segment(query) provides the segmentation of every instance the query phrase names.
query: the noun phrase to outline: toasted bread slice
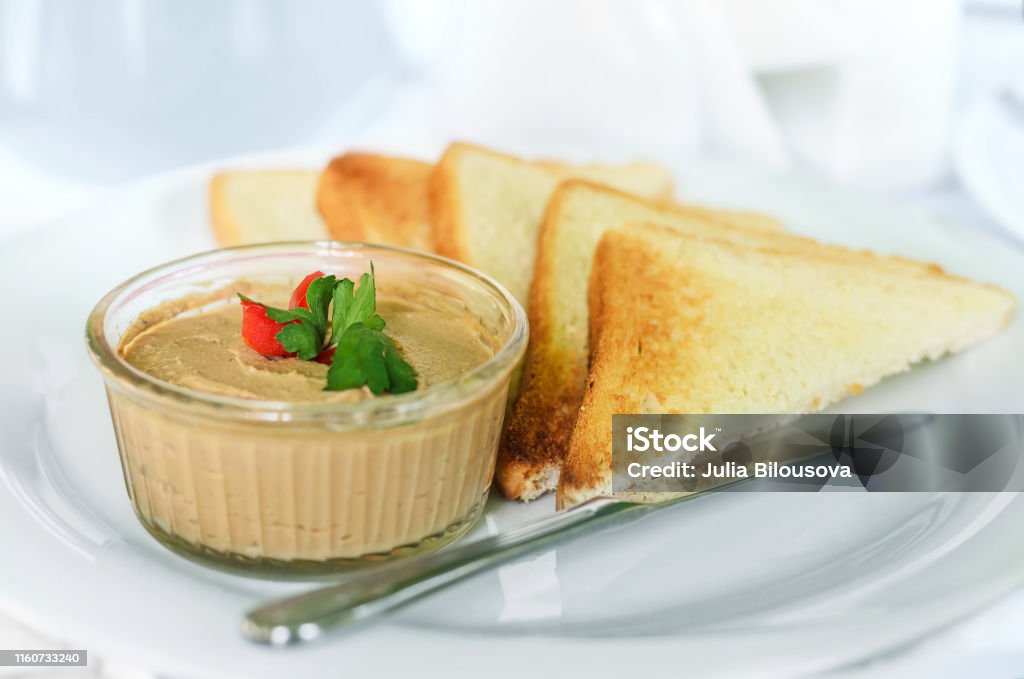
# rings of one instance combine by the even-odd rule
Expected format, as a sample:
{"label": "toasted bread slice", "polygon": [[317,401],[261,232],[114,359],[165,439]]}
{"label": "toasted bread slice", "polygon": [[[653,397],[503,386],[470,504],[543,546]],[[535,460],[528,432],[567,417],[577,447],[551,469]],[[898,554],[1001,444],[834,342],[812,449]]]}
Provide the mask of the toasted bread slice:
{"label": "toasted bread slice", "polygon": [[315,202],[333,239],[380,243],[432,252],[434,248],[427,186],[434,166],[424,161],[364,153],[348,153],[332,160],[321,175]]}
{"label": "toasted bread slice", "polygon": [[556,173],[560,179],[581,179],[623,191],[650,199],[671,202],[674,197],[674,186],[671,173],[659,165],[647,162],[632,162],[619,165],[612,165],[597,163],[574,164],[551,160],[538,160],[531,163]]}
{"label": "toasted bread slice", "polygon": [[1002,330],[1012,314],[1014,299],[1007,291],[938,272],[868,262],[863,256],[837,257],[834,248],[785,252],[768,246],[743,246],[729,241],[695,238],[646,224],[608,231],[598,244],[589,291],[594,347],[586,392],[560,477],[556,502],[562,508],[611,491],[611,414],[619,413],[803,413],[817,410],[920,362],[963,349]]}
{"label": "toasted bread slice", "polygon": [[942,271],[938,266],[894,257],[881,258],[869,253],[856,253],[844,248],[822,245],[813,240],[779,232],[780,224],[760,215],[722,212],[701,208],[657,204],[585,182],[571,181],[560,186],[552,198],[539,234],[537,260],[528,308],[531,327],[531,336],[519,394],[506,429],[499,454],[496,476],[500,488],[506,496],[527,501],[553,489],[585,388],[589,350],[588,334],[587,285],[594,250],[604,231],[635,221],[646,221],[699,237],[717,238],[792,251],[832,251],[836,256],[861,258],[873,267],[897,267],[921,274]]}
{"label": "toasted bread slice", "polygon": [[327,238],[327,230],[315,207],[315,201],[319,172],[312,170],[221,171],[212,178],[209,189],[209,204],[212,228],[217,241],[223,247],[255,243],[292,240],[321,240]]}
{"label": "toasted bread slice", "polygon": [[440,254],[465,262],[491,275],[507,287],[518,300],[526,302],[536,251],[536,235],[548,200],[560,182],[569,177],[587,177],[650,197],[665,199],[671,192],[670,173],[659,167],[644,163],[610,166],[597,165],[567,166],[550,162],[532,162],[508,155],[462,143],[455,143],[448,147],[432,174],[430,192],[433,223],[437,250]]}

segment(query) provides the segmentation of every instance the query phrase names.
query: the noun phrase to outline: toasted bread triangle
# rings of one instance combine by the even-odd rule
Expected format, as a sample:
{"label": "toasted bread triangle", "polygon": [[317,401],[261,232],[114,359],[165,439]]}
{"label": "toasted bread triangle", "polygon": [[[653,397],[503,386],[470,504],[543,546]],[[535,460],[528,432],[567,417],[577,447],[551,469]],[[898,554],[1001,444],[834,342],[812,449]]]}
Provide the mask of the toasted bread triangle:
{"label": "toasted bread triangle", "polygon": [[611,414],[622,413],[800,413],[818,410],[917,362],[961,350],[1000,331],[1010,319],[1015,301],[1007,291],[935,271],[903,266],[869,266],[861,257],[837,257],[834,248],[823,246],[798,251],[689,236],[655,226],[635,225],[606,232],[597,246],[589,289],[591,333],[595,340],[583,404],[573,430],[558,487],[557,504],[563,508],[611,491]]}
{"label": "toasted bread triangle", "polygon": [[659,204],[579,180],[562,183],[552,198],[539,233],[537,259],[528,308],[532,333],[519,394],[502,442],[496,470],[498,485],[506,496],[527,500],[554,489],[584,391],[589,357],[587,289],[594,250],[604,231],[635,221],[645,221],[698,237],[724,239],[737,243],[776,248],[785,251],[828,253],[840,260],[854,258],[872,268],[902,268],[920,275],[941,272],[940,266],[894,257],[882,257],[837,246],[822,245],[814,240],[782,232],[780,223],[755,213],[731,213],[696,207]]}

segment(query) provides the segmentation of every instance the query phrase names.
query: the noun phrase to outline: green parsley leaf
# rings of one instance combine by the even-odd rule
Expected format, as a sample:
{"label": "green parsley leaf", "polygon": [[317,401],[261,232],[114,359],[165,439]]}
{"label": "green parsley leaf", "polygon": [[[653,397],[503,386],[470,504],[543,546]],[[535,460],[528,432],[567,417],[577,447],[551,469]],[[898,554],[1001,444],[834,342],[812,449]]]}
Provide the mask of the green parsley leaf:
{"label": "green parsley leaf", "polygon": [[336,351],[327,375],[327,390],[336,391],[357,388],[367,385],[374,394],[378,394],[387,389],[389,383],[385,358],[386,346],[382,340],[384,334],[373,330],[360,323],[356,323],[349,327],[339,339]]}
{"label": "green parsley leaf", "polygon": [[320,344],[326,339],[326,333],[329,323],[329,310],[336,284],[336,278],[333,274],[314,279],[307,288],[306,301],[314,321],[314,325],[320,333]]}
{"label": "green parsley leaf", "polygon": [[376,395],[387,391],[394,394],[411,391],[417,388],[413,368],[401,356],[391,340],[378,329],[371,328],[361,323],[354,323],[344,333],[339,340],[335,354],[328,372],[326,390],[335,391],[359,388],[365,385]]}
{"label": "green parsley leaf", "polygon": [[373,265],[371,262],[371,273],[361,275],[358,290],[350,279],[343,279],[337,283],[334,289],[334,308],[332,322],[331,344],[335,344],[354,323],[362,323],[373,329],[382,330],[386,325],[385,321],[375,313],[375,282]]}
{"label": "green parsley leaf", "polygon": [[384,356],[389,379],[389,392],[395,394],[413,391],[417,388],[417,382],[413,368],[401,355],[389,337],[380,332],[386,343],[386,347]]}
{"label": "green parsley leaf", "polygon": [[311,360],[321,352],[322,342],[316,330],[312,325],[304,323],[290,323],[282,328],[275,336],[286,351],[295,353],[300,360]]}
{"label": "green parsley leaf", "polygon": [[267,316],[275,321],[285,323],[296,321],[315,325],[316,321],[315,317],[311,311],[301,308],[295,308],[286,310],[272,307],[266,305],[262,305],[267,311]]}
{"label": "green parsley leaf", "polygon": [[356,291],[354,301],[349,314],[350,322],[363,322],[375,313],[375,278],[372,272],[372,263],[371,265],[371,273],[364,273],[360,278],[359,285]]}
{"label": "green parsley leaf", "polygon": [[332,322],[332,343],[336,343],[340,338],[343,332],[352,324],[348,322],[349,315],[349,311],[354,301],[354,283],[350,279],[346,278],[338,281],[333,292],[333,300],[334,304]]}
{"label": "green parsley leaf", "polygon": [[240,293],[235,293],[241,300],[261,306],[267,311],[267,316],[272,320],[282,323],[289,323],[297,320],[302,322],[315,323],[314,315],[309,310],[301,308],[285,309],[275,308],[252,299]]}

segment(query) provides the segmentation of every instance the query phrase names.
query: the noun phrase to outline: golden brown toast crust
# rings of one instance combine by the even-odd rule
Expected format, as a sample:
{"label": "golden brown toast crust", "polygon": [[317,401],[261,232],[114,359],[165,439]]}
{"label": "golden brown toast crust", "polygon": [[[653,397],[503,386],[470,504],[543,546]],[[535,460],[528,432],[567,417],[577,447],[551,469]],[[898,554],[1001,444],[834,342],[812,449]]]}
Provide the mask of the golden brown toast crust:
{"label": "golden brown toast crust", "polygon": [[[556,505],[559,509],[574,504],[584,495],[588,495],[606,484],[607,470],[611,469],[611,449],[603,428],[595,425],[606,412],[609,432],[612,413],[637,413],[641,404],[629,394],[617,394],[602,400],[595,391],[594,377],[609,378],[611,372],[621,371],[624,366],[619,357],[627,351],[631,357],[629,370],[637,375],[649,375],[657,367],[658,356],[649,351],[644,353],[639,342],[653,319],[674,315],[679,311],[660,309],[655,298],[645,292],[667,280],[679,279],[662,273],[657,260],[641,247],[637,247],[618,231],[609,231],[602,238],[595,253],[588,290],[591,337],[597,341],[591,345],[592,371],[588,377],[580,410],[588,410],[590,417],[579,418],[566,443],[567,451],[558,482]],[[606,342],[601,341],[605,324],[629,323],[629,329]],[[701,280],[692,278],[679,281],[679,287],[700,289]],[[694,304],[690,307],[699,315],[699,306]],[[628,346],[605,346],[609,343]]]}
{"label": "golden brown toast crust", "polygon": [[[572,429],[578,412],[579,402],[574,390],[566,390],[564,385],[586,380],[586,372],[562,376],[547,372],[531,371],[528,363],[519,396],[513,407],[513,416],[508,420],[500,449],[496,470],[496,480],[501,491],[507,498],[528,501],[554,490],[567,441],[560,433]],[[574,367],[570,362],[553,359],[548,365],[561,364],[570,370]]]}
{"label": "golden brown toast crust", "polygon": [[365,153],[353,152],[333,159],[321,175],[317,193],[317,206],[326,223],[332,238],[339,240],[381,243],[430,252],[434,251],[434,237],[430,219],[429,180],[434,166],[424,161]]}
{"label": "golden brown toast crust", "polygon": [[[850,309],[833,307],[836,321],[829,320],[829,310],[818,310],[819,320],[789,327],[802,338],[822,327],[822,320],[846,324],[814,345],[836,353],[827,365],[846,364],[839,357],[864,345],[856,341],[844,349],[836,346],[849,338],[850,319],[860,295],[848,287],[849,281],[873,280],[862,276],[864,261],[838,257],[833,247],[822,245],[815,251],[799,251],[766,245],[747,246],[723,239],[700,238],[652,225],[633,225],[606,232],[597,247],[588,290],[592,344],[589,374],[579,416],[574,427],[559,482],[556,505],[566,507],[611,490],[611,416],[616,413],[671,412],[680,407],[703,413],[707,404],[724,396],[716,370],[733,355],[716,353],[720,341],[738,332],[722,320],[744,312],[736,307],[749,301],[753,305],[743,324],[777,324],[776,312],[794,320],[793,309],[778,312],[776,295],[795,290],[805,278],[790,278],[783,289],[764,292],[730,272],[770,267],[773,282],[796,267],[813,271],[819,286],[837,291],[832,300],[850,299]],[[891,295],[907,286],[894,311],[899,317],[911,309],[938,324],[921,332],[929,346],[919,345],[920,337],[913,338],[912,356],[892,356],[893,362],[871,374],[859,374],[826,386],[824,377],[813,394],[796,382],[797,398],[792,413],[819,409],[923,358],[931,358],[962,349],[1006,326],[1014,309],[1013,295],[995,285],[981,284],[941,272],[930,265],[891,266],[884,257],[873,256],[874,263],[886,263],[891,278],[878,284],[879,294]],[[800,356],[790,356],[791,344],[766,339],[767,355],[800,365]],[[755,385],[744,381],[741,402],[765,403]],[[728,265],[712,269],[703,263],[716,252],[725,252]],[[946,329],[951,318],[968,331],[959,337]],[[738,339],[745,351],[758,351],[753,336]],[[874,335],[885,348],[898,335]],[[747,365],[757,365],[758,359],[747,357]],[[960,297],[960,302],[946,302],[949,296]],[[844,275],[847,284],[831,282]],[[638,374],[650,376],[647,381],[637,379]],[[764,339],[759,329],[751,332]]]}
{"label": "golden brown toast crust", "polygon": [[[605,192],[640,204],[719,223],[725,228],[749,228],[768,231],[781,231],[785,228],[775,219],[758,213],[721,211],[695,206],[680,206],[642,198],[608,187],[584,180],[569,180],[562,183],[552,196],[539,232],[535,276],[531,283],[528,310],[531,332],[519,397],[515,404],[502,441],[496,471],[496,479],[503,495],[514,499],[529,500],[555,489],[559,471],[579,409],[587,374],[587,366],[574,355],[568,355],[552,340],[555,326],[561,320],[550,311],[554,306],[552,297],[563,293],[546,285],[542,273],[560,265],[555,233],[564,204],[573,191],[583,188]],[[743,227],[733,226],[741,219]]]}
{"label": "golden brown toast crust", "polygon": [[219,172],[212,177],[209,186],[209,198],[210,220],[215,239],[223,247],[240,244],[241,238],[237,225],[229,209],[229,205],[226,196],[226,184],[229,179],[229,172]]}
{"label": "golden brown toast crust", "polygon": [[466,238],[466,232],[458,168],[464,154],[472,150],[483,152],[489,151],[459,142],[449,144],[429,176],[428,197],[428,206],[434,233],[435,247],[438,254],[463,262],[470,262],[471,256]]}

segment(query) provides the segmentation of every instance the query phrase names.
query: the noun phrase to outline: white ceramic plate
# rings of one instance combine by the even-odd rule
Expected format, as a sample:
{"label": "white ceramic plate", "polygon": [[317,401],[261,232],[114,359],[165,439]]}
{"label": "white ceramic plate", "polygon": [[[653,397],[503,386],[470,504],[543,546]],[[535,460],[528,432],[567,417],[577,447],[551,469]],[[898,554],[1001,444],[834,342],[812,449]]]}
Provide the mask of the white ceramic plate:
{"label": "white ceramic plate", "polygon": [[[42,630],[92,650],[176,676],[381,676],[410,673],[521,677],[541,670],[563,676],[588,668],[621,675],[671,669],[698,675],[740,668],[766,675],[829,667],[902,645],[965,615],[1016,587],[1024,577],[1024,503],[1014,494],[720,494],[708,496],[625,529],[581,540],[472,580],[376,624],[306,648],[275,650],[249,645],[238,635],[239,613],[264,598],[305,587],[246,579],[210,571],[166,552],[136,524],[124,489],[101,381],[86,355],[82,333],[87,313],[104,292],[128,276],[160,262],[213,247],[207,225],[205,192],[210,166],[169,174],[110,194],[92,209],[7,244],[0,253],[0,288],[6,290],[0,331],[0,351],[5,358],[0,418],[3,437],[0,464],[0,603]],[[953,271],[1003,284],[1024,298],[1024,255],[987,236],[792,178],[761,175],[726,164],[702,162],[679,167],[683,196],[731,206],[766,209],[785,218],[794,230],[834,241],[937,260]],[[1019,317],[1004,335],[962,355],[920,367],[841,404],[847,411],[1024,412],[1024,325]],[[505,528],[554,511],[550,499],[524,506],[493,499],[476,534]],[[321,156],[248,161],[256,165],[291,164],[317,166]]]}

